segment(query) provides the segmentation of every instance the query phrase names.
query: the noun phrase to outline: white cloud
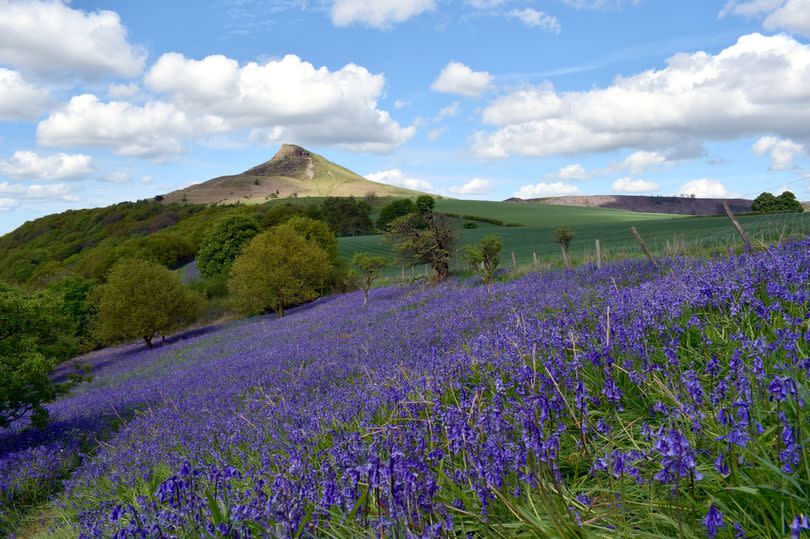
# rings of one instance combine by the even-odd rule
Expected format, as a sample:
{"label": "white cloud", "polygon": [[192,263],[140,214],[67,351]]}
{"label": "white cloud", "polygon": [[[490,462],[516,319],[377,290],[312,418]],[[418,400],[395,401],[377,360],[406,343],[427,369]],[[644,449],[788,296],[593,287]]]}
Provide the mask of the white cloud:
{"label": "white cloud", "polygon": [[345,26],[355,23],[370,27],[382,29],[390,27],[394,24],[403,22],[413,17],[435,8],[435,0],[335,0],[331,12],[332,23],[337,26]]}
{"label": "white cloud", "polygon": [[514,196],[521,199],[541,198],[559,196],[577,195],[581,193],[577,186],[561,182],[545,183],[541,182],[533,185],[526,185],[521,187]]}
{"label": "white cloud", "polygon": [[457,116],[460,110],[460,103],[456,101],[451,104],[444,107],[440,109],[436,117],[437,121],[445,118],[449,118]]}
{"label": "white cloud", "polygon": [[146,176],[142,176],[140,181],[141,181],[142,184],[151,184],[153,181],[153,177],[148,175],[144,175]]}
{"label": "white cloud", "polygon": [[473,97],[479,96],[490,88],[492,81],[492,77],[489,73],[484,71],[476,72],[464,64],[459,62],[451,61],[442,70],[437,78],[432,84],[431,88],[435,91]]}
{"label": "white cloud", "polygon": [[659,185],[654,182],[641,179],[635,179],[627,177],[615,180],[612,185],[612,189],[614,192],[627,193],[649,193],[657,191],[659,189]]}
{"label": "white cloud", "polygon": [[558,94],[549,84],[517,91],[493,101],[483,112],[483,120],[498,127],[495,131],[477,133],[474,139],[475,150],[482,156],[503,157],[513,154],[532,155],[574,154],[629,148],[652,150],[696,145],[706,140],[726,140],[767,131],[776,135],[801,140],[810,139],[810,89],[806,75],[810,70],[810,47],[784,35],[767,36],[752,34],[742,37],[733,45],[715,55],[699,52],[692,54],[678,54],[670,58],[666,68],[617,79],[608,88]]}
{"label": "white cloud", "polygon": [[42,1],[0,0],[0,62],[17,66],[21,69],[42,72],[63,72],[71,74],[97,75],[107,73],[112,73],[127,77],[137,76],[142,70],[147,55],[142,48],[130,44],[127,39],[127,32],[116,12],[104,10],[89,13],[74,9],[59,1]]}
{"label": "white cloud", "polygon": [[409,189],[427,191],[433,189],[431,183],[423,179],[410,177],[406,176],[402,170],[398,169],[391,169],[374,173],[366,174],[365,177],[369,180],[405,188]]}
{"label": "white cloud", "polygon": [[404,108],[408,106],[409,102],[402,100],[398,99],[394,101],[394,105],[395,109],[399,110]]}
{"label": "white cloud", "polygon": [[637,5],[640,0],[562,0],[565,5],[578,9],[593,9],[597,10],[610,9],[617,9],[628,3],[630,4]]}
{"label": "white cloud", "polygon": [[682,185],[680,189],[680,194],[689,195],[694,195],[699,198],[724,198],[733,196],[722,183],[716,180],[703,178],[692,180]]}
{"label": "white cloud", "polygon": [[252,62],[240,67],[235,60],[219,55],[198,60],[188,59],[177,52],[161,55],[145,76],[146,84],[153,90],[170,94],[176,106],[191,116],[207,115],[222,122],[222,131],[252,127],[252,140],[270,145],[284,141],[295,141],[302,144],[320,144],[335,145],[358,151],[387,151],[405,142],[415,134],[415,127],[401,127],[387,112],[378,108],[377,101],[384,91],[385,79],[382,74],[373,74],[361,66],[349,64],[334,72],[323,66],[318,68],[294,55],[288,55],[279,60],[270,60],[263,64]]}
{"label": "white cloud", "polygon": [[620,165],[634,174],[640,174],[653,167],[661,165],[667,162],[667,157],[660,152],[642,151],[637,151],[627,156]]}
{"label": "white cloud", "polygon": [[768,154],[771,159],[771,170],[785,170],[792,167],[794,158],[798,155],[806,152],[804,146],[789,139],[780,139],[776,137],[768,136],[759,138],[753,146],[753,150],[756,154],[761,155]]}
{"label": "white cloud", "polygon": [[505,3],[505,0],[466,0],[466,3],[477,9],[490,9],[499,6]]}
{"label": "white cloud", "polygon": [[745,16],[750,18],[764,16],[763,27],[769,31],[785,30],[810,37],[810,0],[750,0],[744,1],[730,0],[724,7],[720,13],[721,17],[730,14]]}
{"label": "white cloud", "polygon": [[0,121],[36,118],[45,108],[49,100],[48,92],[25,81],[18,72],[0,67]]}
{"label": "white cloud", "polygon": [[9,195],[13,196],[17,199],[42,200],[56,200],[73,201],[78,200],[76,196],[72,194],[72,188],[65,184],[52,184],[44,185],[34,184],[30,185],[14,184],[6,182],[0,182],[0,195]]}
{"label": "white cloud", "polygon": [[136,96],[141,92],[140,86],[136,83],[131,83],[129,84],[110,84],[108,88],[108,94],[110,98],[117,99],[128,99]]}
{"label": "white cloud", "polygon": [[[182,138],[193,135],[194,123],[185,113],[169,103],[149,102],[141,106],[119,101],[103,103],[95,95],[85,94],[71,98],[69,103],[38,124],[37,131],[37,140],[40,145],[50,147],[77,146],[110,148],[115,154],[157,159],[164,158],[182,151]],[[200,125],[200,130],[204,132],[205,125]]]}
{"label": "white cloud", "polygon": [[31,151],[17,151],[7,160],[0,160],[0,175],[16,179],[47,180],[59,180],[86,179],[95,169],[91,157],[83,154],[70,154],[60,153],[48,156],[41,156]]}
{"label": "white cloud", "polygon": [[444,128],[437,128],[431,130],[427,132],[427,137],[431,142],[435,142],[436,141],[441,137],[445,130]]}
{"label": "white cloud", "polygon": [[490,181],[480,178],[474,178],[460,186],[453,186],[449,188],[449,192],[460,195],[483,195],[488,193],[491,187]]}
{"label": "white cloud", "polygon": [[513,9],[507,12],[506,16],[510,18],[516,18],[528,26],[547,30],[556,33],[560,33],[560,24],[556,17],[547,14],[541,11],[530,8],[524,8],[522,9]]}
{"label": "white cloud", "polygon": [[128,183],[130,179],[130,174],[126,172],[122,171],[114,171],[101,178],[101,181],[118,184]]}
{"label": "white cloud", "polygon": [[0,212],[4,211],[8,211],[18,206],[20,204],[17,200],[9,198],[0,197]]}
{"label": "white cloud", "polygon": [[583,180],[588,178],[588,173],[581,164],[571,164],[561,168],[556,176],[556,178],[563,180]]}

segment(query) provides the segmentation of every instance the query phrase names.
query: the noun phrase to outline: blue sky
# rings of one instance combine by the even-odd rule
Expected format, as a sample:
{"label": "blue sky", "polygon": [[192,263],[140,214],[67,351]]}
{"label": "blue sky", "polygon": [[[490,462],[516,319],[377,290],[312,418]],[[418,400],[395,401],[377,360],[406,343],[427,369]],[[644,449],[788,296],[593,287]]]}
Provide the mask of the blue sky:
{"label": "blue sky", "polygon": [[491,199],[579,194],[639,193],[753,197],[761,191],[791,189],[804,201],[810,197],[810,0],[671,1],[655,0],[258,0],[100,2],[0,0],[0,232],[10,231],[28,219],[58,211],[150,197],[220,175],[239,172],[270,158],[282,142],[298,143],[370,178],[451,196]]}

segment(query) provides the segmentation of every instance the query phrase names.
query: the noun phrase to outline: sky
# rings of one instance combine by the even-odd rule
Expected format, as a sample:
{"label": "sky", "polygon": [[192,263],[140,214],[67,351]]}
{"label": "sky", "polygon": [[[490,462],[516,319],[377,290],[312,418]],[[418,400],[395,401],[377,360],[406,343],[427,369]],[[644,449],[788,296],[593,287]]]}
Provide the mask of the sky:
{"label": "sky", "polygon": [[761,192],[791,190],[802,200],[810,200],[810,0],[240,0],[38,1],[0,0],[0,233],[9,232],[27,220],[55,212],[148,198],[224,174],[235,174],[269,159],[283,142],[299,144],[371,179],[452,197],[494,200],[580,194],[684,194],[702,197],[755,196]]}

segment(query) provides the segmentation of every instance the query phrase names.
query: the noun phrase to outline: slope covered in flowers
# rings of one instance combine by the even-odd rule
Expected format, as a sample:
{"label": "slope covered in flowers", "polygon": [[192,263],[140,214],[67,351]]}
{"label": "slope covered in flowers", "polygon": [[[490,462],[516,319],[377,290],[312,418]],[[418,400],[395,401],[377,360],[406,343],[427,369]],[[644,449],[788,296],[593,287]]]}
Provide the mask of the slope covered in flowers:
{"label": "slope covered in flowers", "polygon": [[306,537],[310,536],[459,537],[799,537],[810,505],[810,424],[805,404],[810,392],[810,241],[802,241],[752,255],[710,260],[673,260],[657,271],[640,261],[527,276],[487,288],[455,281],[435,287],[386,288],[374,291],[366,308],[357,293],[330,298],[294,312],[284,319],[256,318],[150,350],[122,349],[90,358],[96,378],[51,407],[56,422],[44,432],[14,432],[0,440],[1,489],[7,507],[26,483],[63,483],[64,493],[55,501],[65,519],[56,532],[91,537]]}

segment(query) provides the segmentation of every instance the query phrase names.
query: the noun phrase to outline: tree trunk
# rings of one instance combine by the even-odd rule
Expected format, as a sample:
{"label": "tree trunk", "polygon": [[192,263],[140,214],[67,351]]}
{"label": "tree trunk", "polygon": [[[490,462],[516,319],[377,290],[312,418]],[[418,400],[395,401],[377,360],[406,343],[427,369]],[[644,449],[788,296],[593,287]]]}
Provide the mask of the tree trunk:
{"label": "tree trunk", "polygon": [[561,250],[564,263],[564,264],[566,268],[570,268],[570,264],[567,247],[563,244],[561,244]]}
{"label": "tree trunk", "polygon": [[435,279],[438,283],[446,279],[449,273],[449,264],[446,262],[437,262],[433,265],[433,269],[435,273]]}
{"label": "tree trunk", "polygon": [[283,303],[279,303],[279,305],[277,309],[277,313],[279,318],[283,318],[285,314],[284,312],[284,308]]}
{"label": "tree trunk", "polygon": [[152,337],[143,337],[143,339],[148,349],[149,348],[153,348]]}
{"label": "tree trunk", "polygon": [[364,289],[364,297],[363,306],[367,305],[368,301],[369,294],[369,290],[368,289]]}

